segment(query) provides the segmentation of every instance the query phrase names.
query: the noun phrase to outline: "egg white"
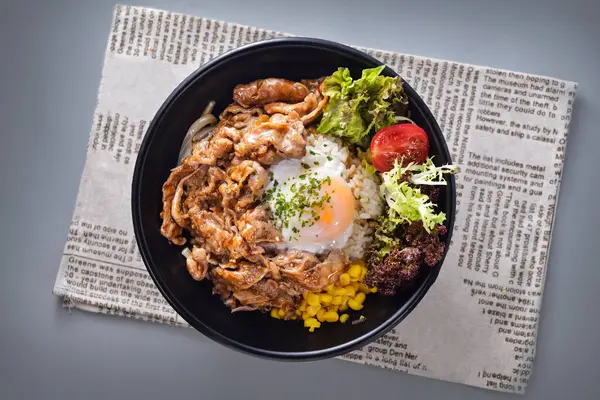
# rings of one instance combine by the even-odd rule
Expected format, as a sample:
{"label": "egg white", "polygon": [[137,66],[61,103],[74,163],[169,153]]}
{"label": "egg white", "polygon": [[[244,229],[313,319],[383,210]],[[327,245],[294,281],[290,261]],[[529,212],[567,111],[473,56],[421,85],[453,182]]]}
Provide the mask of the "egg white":
{"label": "egg white", "polygon": [[[322,223],[316,223],[302,226],[302,221],[297,219],[289,219],[287,227],[282,225],[275,219],[276,225],[280,227],[284,241],[277,246],[281,248],[293,248],[307,251],[313,253],[323,253],[333,249],[341,249],[345,247],[353,231],[353,223],[355,210],[354,197],[344,178],[345,166],[340,160],[310,149],[302,159],[286,159],[270,167],[271,179],[266,189],[274,194],[269,202],[270,207],[275,208],[274,199],[282,195],[288,200],[294,196],[289,187],[294,183],[307,183],[299,176],[308,175],[320,180],[331,178],[345,191],[347,186],[348,194],[344,198],[351,197],[351,201],[341,201],[335,197],[340,193],[330,193],[331,199],[330,203],[337,213],[343,213],[346,223],[351,212],[350,224],[343,232],[338,232],[345,227],[336,226],[334,235],[327,235],[328,226]],[[305,214],[302,219],[311,218]],[[337,226],[337,221],[332,222]]]}

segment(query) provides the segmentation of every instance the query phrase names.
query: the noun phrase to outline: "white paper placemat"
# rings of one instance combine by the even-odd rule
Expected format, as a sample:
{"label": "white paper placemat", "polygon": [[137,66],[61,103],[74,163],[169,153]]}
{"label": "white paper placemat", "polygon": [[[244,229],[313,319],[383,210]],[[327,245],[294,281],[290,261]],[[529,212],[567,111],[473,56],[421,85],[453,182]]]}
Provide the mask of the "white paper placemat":
{"label": "white paper placemat", "polygon": [[[359,48],[393,68],[419,93],[432,110],[443,131],[455,163],[464,167],[457,179],[457,209],[455,229],[449,252],[437,281],[417,308],[391,333],[360,350],[341,357],[346,360],[492,389],[520,393],[525,391],[535,355],[537,329],[553,223],[568,130],[577,84],[550,78],[378,50]],[[97,105],[91,129],[87,155],[72,222],[53,293],[63,297],[66,305],[93,311],[187,326],[162,297],[145,269],[135,243],[130,212],[130,186],[136,155],[149,122],[170,92],[197,67],[221,53],[241,45],[286,34],[197,17],[132,6],[116,6],[108,44]]]}

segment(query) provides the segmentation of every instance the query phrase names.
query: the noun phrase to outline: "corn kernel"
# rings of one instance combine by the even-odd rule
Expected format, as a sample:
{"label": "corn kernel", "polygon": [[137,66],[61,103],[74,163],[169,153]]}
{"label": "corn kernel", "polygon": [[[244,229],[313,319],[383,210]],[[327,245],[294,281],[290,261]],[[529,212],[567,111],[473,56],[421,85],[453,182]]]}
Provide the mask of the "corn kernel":
{"label": "corn kernel", "polygon": [[321,323],[314,318],[310,318],[304,321],[304,327],[311,328],[319,328],[321,325]]}
{"label": "corn kernel", "polygon": [[325,321],[324,318],[325,313],[326,315],[327,310],[323,308],[322,308],[317,312],[316,316],[318,320],[318,321],[323,322]]}
{"label": "corn kernel", "polygon": [[345,323],[349,318],[349,315],[347,314],[342,314],[339,319],[341,323]]}
{"label": "corn kernel", "polygon": [[306,300],[303,300],[300,305],[299,310],[302,312],[306,311],[306,310],[307,305]]}
{"label": "corn kernel", "polygon": [[335,285],[333,284],[331,284],[327,286],[323,289],[328,292],[329,292],[335,289]]}
{"label": "corn kernel", "polygon": [[347,301],[345,304],[341,304],[339,307],[339,311],[346,311],[348,310],[348,306]]}
{"label": "corn kernel", "polygon": [[362,281],[364,278],[367,272],[367,270],[366,266],[363,266],[361,269],[360,280]]}
{"label": "corn kernel", "polygon": [[312,332],[310,333],[314,332],[315,328],[314,327],[310,327],[309,330],[309,332]]}
{"label": "corn kernel", "polygon": [[351,278],[359,278],[361,274],[361,266],[355,263],[353,264],[352,264],[348,271],[348,273]]}
{"label": "corn kernel", "polygon": [[357,294],[356,295],[354,298],[355,301],[360,304],[364,303],[366,297],[365,293],[361,292]]}
{"label": "corn kernel", "polygon": [[298,309],[298,310],[295,311],[295,313],[297,316],[301,316],[302,315],[302,311]]}
{"label": "corn kernel", "polygon": [[320,306],[320,302],[319,295],[313,293],[309,293],[309,294],[307,297],[307,303],[312,306]]}
{"label": "corn kernel", "polygon": [[342,296],[336,296],[332,298],[331,304],[334,305],[338,305],[342,304]]}
{"label": "corn kernel", "polygon": [[339,315],[337,314],[338,313],[333,311],[329,311],[325,313],[324,316],[325,321],[330,322],[335,322],[339,320]]}
{"label": "corn kernel", "polygon": [[370,293],[370,288],[367,286],[361,283],[359,287],[359,291],[366,294]]}
{"label": "corn kernel", "polygon": [[331,303],[332,299],[332,296],[324,293],[325,294],[320,294],[319,299],[320,297],[320,302],[323,304],[327,304]]}
{"label": "corn kernel", "polygon": [[371,293],[377,293],[378,290],[377,287],[374,287],[370,288]]}
{"label": "corn kernel", "polygon": [[307,319],[311,318],[311,315],[310,317],[306,311],[304,313],[303,311],[302,318],[303,320],[307,320]]}
{"label": "corn kernel", "polygon": [[274,308],[272,310],[271,308],[270,316],[273,318],[280,319],[279,312],[278,314],[278,309]]}
{"label": "corn kernel", "polygon": [[314,317],[316,315],[320,308],[320,306],[314,306],[312,305],[307,307],[306,312],[310,317]]}
{"label": "corn kernel", "polygon": [[354,299],[350,299],[348,302],[348,306],[352,309],[357,311],[362,309],[363,307],[363,305],[359,303],[355,300]]}
{"label": "corn kernel", "polygon": [[280,317],[282,318],[286,315],[286,311],[283,309],[279,309],[279,313],[278,311]]}
{"label": "corn kernel", "polygon": [[329,312],[330,311],[338,312],[339,310],[339,306],[332,306],[329,308]]}
{"label": "corn kernel", "polygon": [[294,314],[291,318],[291,320],[297,320],[298,317],[295,315]]}
{"label": "corn kernel", "polygon": [[345,286],[349,284],[350,282],[350,276],[348,273],[344,273],[340,275],[339,279],[339,283],[343,286]]}
{"label": "corn kernel", "polygon": [[338,287],[337,289],[336,287],[335,295],[338,296],[342,296],[346,295],[346,290],[342,287]]}
{"label": "corn kernel", "polygon": [[344,288],[348,297],[354,297],[356,294],[356,290],[353,286],[349,285]]}
{"label": "corn kernel", "polygon": [[301,295],[303,295],[303,299],[306,300],[307,300],[310,293],[311,292],[305,292]]}

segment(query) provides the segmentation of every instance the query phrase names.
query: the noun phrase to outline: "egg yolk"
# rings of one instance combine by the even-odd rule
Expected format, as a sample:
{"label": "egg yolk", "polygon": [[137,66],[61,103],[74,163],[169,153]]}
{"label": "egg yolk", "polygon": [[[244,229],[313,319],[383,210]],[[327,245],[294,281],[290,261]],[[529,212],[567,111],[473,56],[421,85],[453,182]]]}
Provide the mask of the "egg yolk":
{"label": "egg yolk", "polygon": [[316,223],[301,235],[306,234],[312,236],[319,240],[334,240],[337,238],[341,238],[353,221],[355,206],[355,200],[351,190],[347,184],[340,177],[330,177],[330,183],[324,182],[321,188],[322,196],[329,195],[330,200],[321,207],[318,207],[313,210],[317,214]]}

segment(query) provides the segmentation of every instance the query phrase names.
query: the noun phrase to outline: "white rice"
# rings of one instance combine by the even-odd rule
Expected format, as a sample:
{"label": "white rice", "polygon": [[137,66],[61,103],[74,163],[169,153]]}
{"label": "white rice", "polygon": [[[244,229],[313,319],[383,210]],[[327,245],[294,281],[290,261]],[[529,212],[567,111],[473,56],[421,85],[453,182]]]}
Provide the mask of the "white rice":
{"label": "white rice", "polygon": [[339,139],[316,134],[307,136],[307,159],[309,160],[313,151],[315,160],[323,155],[334,157],[343,162],[346,167],[342,177],[346,180],[352,191],[356,200],[355,205],[355,216],[352,233],[343,251],[351,260],[362,258],[367,248],[372,241],[373,231],[371,221],[381,215],[383,211],[383,202],[379,193],[379,181],[377,176],[369,176],[359,160]]}

